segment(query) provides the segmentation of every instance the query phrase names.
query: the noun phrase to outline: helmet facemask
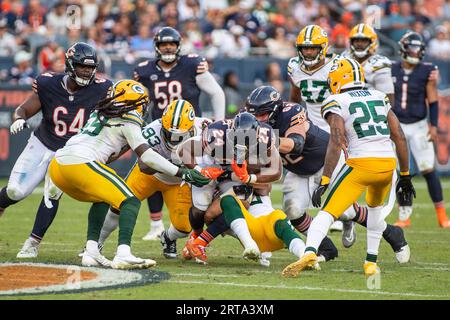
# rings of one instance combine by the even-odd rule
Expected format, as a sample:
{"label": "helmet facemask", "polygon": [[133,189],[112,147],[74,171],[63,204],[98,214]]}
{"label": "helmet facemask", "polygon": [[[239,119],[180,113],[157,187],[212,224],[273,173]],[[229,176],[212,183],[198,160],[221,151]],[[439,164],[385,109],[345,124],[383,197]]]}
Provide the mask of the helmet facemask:
{"label": "helmet facemask", "polygon": [[186,140],[194,135],[194,131],[192,127],[192,129],[185,132],[181,132],[180,130],[174,129],[170,129],[168,130],[163,127],[162,128],[162,132],[165,144],[170,150],[174,150],[180,143]]}
{"label": "helmet facemask", "polygon": [[[302,64],[303,64],[308,67],[311,67],[317,65],[322,60],[323,52],[323,47],[319,45],[297,45],[297,51],[299,56],[302,60]],[[305,56],[302,52],[303,47],[304,48],[315,48],[319,49],[317,54],[313,58]]]}
{"label": "helmet facemask", "polygon": [[[160,60],[166,63],[171,63],[176,60],[180,51],[181,47],[179,42],[159,42],[155,44],[155,49]],[[171,53],[167,53],[163,52],[159,49],[159,46],[163,43],[173,43],[177,45],[175,52]]]}
{"label": "helmet facemask", "polygon": [[[351,52],[352,52],[354,56],[361,59],[369,55],[371,46],[372,45],[372,41],[370,38],[364,37],[355,37],[350,39],[351,48]],[[366,40],[367,44],[365,48],[363,49],[356,47],[355,48],[354,42],[358,40]]]}

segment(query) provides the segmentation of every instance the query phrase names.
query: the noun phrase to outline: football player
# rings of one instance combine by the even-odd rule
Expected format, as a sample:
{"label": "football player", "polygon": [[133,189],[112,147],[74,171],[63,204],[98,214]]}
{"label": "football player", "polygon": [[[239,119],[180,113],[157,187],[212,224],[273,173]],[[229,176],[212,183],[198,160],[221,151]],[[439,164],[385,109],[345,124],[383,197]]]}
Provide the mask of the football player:
{"label": "football player", "polygon": [[[372,26],[362,23],[353,27],[349,36],[350,47],[348,51],[344,52],[341,56],[352,58],[359,62],[364,71],[365,80],[367,88],[379,90],[387,95],[392,103],[394,100],[394,87],[391,74],[391,61],[386,57],[376,53],[378,46],[378,37]],[[342,241],[347,248],[353,245],[356,240],[356,233],[354,223],[352,220],[343,221],[343,226]],[[347,218],[354,219],[354,213],[347,211]],[[394,183],[397,179],[397,174],[395,170],[393,177]],[[392,201],[394,201],[394,196],[392,195]]]}
{"label": "football player", "polygon": [[[169,228],[161,234],[161,242],[163,246],[163,255],[167,258],[177,258],[176,239],[188,236],[191,229],[189,221],[189,212],[191,205],[191,188],[186,184],[180,185],[182,181],[179,177],[168,176],[167,174],[157,173],[150,175],[144,172],[150,173],[143,163],[136,163],[125,180],[128,186],[140,201],[144,200],[156,192],[162,192],[163,198],[168,207],[171,223]],[[181,164],[181,160],[176,156],[175,150],[182,141],[201,134],[203,126],[211,121],[206,118],[196,117],[193,106],[186,100],[181,99],[172,101],[163,112],[162,118],[154,121],[142,129],[142,134],[150,146],[164,158],[176,164]],[[110,207],[100,235],[99,244],[101,248],[105,240],[117,227],[119,220],[119,211]]]}
{"label": "football player", "polygon": [[[280,138],[279,150],[284,166],[287,171],[283,185],[283,210],[289,218],[292,224],[299,232],[306,234],[313,219],[306,211],[311,205],[311,194],[319,184],[325,162],[325,158],[329,139],[329,134],[319,128],[309,120],[305,108],[299,104],[282,101],[280,94],[276,89],[270,86],[262,86],[255,89],[248,97],[246,101],[246,110],[255,115],[258,120],[269,124],[273,129],[278,130]],[[396,255],[397,260],[402,263],[409,261],[410,253],[409,246],[405,240],[403,231],[399,228],[388,224],[383,232],[383,237],[391,246]],[[351,219],[365,227],[367,226],[367,208],[354,205],[345,210],[346,219]],[[319,249],[320,261],[334,259],[337,255],[337,250],[329,238],[325,237]],[[337,174],[339,168],[334,172],[333,179]],[[344,247],[349,247],[348,243],[344,242]]]}
{"label": "football player", "polygon": [[[321,207],[321,197],[330,186],[330,191],[321,209],[308,230],[305,253],[300,260],[287,266],[281,273],[285,276],[297,276],[299,272],[317,262],[317,249],[334,220],[339,218],[366,190],[366,201],[369,207],[367,225],[367,254],[364,266],[365,275],[370,276],[380,272],[376,262],[381,237],[386,225],[381,211],[384,200],[391,186],[393,172],[396,168],[396,153],[399,160],[400,172],[400,179],[397,185],[397,192],[404,198],[411,198],[416,195],[410,177],[407,143],[399,122],[393,112],[386,94],[376,90],[364,90],[364,73],[358,62],[349,58],[337,60],[329,74],[330,88],[333,94],[323,102],[322,115],[332,127],[320,185],[314,190],[312,197],[313,206]],[[330,185],[330,181],[339,159],[342,149],[348,150],[349,155],[343,168]],[[391,141],[395,142],[395,152]]]}
{"label": "football player", "polygon": [[[206,175],[218,180],[202,188],[192,187],[192,195],[193,205],[190,212],[190,221],[193,231],[183,251],[183,257],[188,258],[194,257],[197,263],[206,263],[205,247],[217,236],[221,234],[229,228],[224,219],[223,215],[218,216],[222,210],[215,210],[213,217],[205,217],[205,213],[218,195],[230,194],[241,197],[245,200],[249,197],[239,192],[240,188],[235,187],[245,184],[257,185],[270,183],[280,179],[282,172],[281,160],[277,149],[275,136],[270,126],[258,122],[253,115],[245,112],[237,114],[233,120],[214,122],[204,129],[201,139],[197,139],[197,143],[201,145],[199,149],[203,150],[204,155],[195,163],[207,171]],[[253,258],[260,255],[257,244],[252,238],[244,221],[240,220],[232,229],[244,245],[244,256]],[[205,219],[214,220],[204,232],[203,230]],[[184,146],[190,146],[189,140],[180,148],[183,152],[182,160],[185,156]],[[192,155],[197,147],[190,147],[188,154]],[[219,171],[211,172],[215,166]]]}
{"label": "football player", "polygon": [[[14,121],[11,127],[11,134],[15,134],[27,127],[27,120],[38,112],[42,112],[43,118],[41,124],[31,135],[25,148],[17,160],[10,175],[8,183],[0,192],[0,215],[7,208],[27,197],[37,186],[45,178],[48,166],[56,150],[64,146],[68,139],[74,135],[83,127],[95,105],[100,99],[105,97],[112,83],[108,80],[95,78],[98,61],[95,49],[86,43],[78,42],[71,46],[65,54],[66,71],[60,74],[50,73],[43,73],[35,79],[32,86],[33,91],[30,97],[17,108],[14,113]],[[49,194],[47,204],[43,197],[38,210],[32,232],[17,255],[17,258],[37,258],[40,241],[53,221],[58,209],[60,194]]]}
{"label": "football player", "polygon": [[[190,102],[195,109],[195,114],[200,117],[202,113],[199,104],[199,96],[202,91],[210,96],[214,112],[214,120],[222,120],[225,116],[225,94],[215,79],[208,70],[208,64],[206,60],[196,54],[180,55],[181,45],[181,37],[178,31],[170,27],[163,27],[155,34],[154,43],[157,58],[142,62],[136,67],[133,78],[147,87],[153,106],[151,113],[152,120],[160,119],[166,107],[173,101],[177,99],[183,99]],[[156,193],[147,201],[150,211],[151,227],[149,232],[144,236],[142,240],[156,240],[161,234],[164,229],[162,218],[162,209],[163,203],[160,191]]]}
{"label": "football player", "polygon": [[[131,238],[140,206],[140,202],[125,181],[104,164],[110,159],[118,156],[128,146],[134,151],[142,162],[152,169],[172,177],[179,177],[186,181],[202,186],[211,181],[193,169],[180,168],[169,161],[152,149],[141,133],[143,118],[149,100],[147,91],[143,85],[133,80],[121,80],[114,84],[109,97],[99,102],[96,111],[92,113],[86,125],[81,129],[80,133],[70,139],[63,148],[58,150],[50,164],[49,171],[52,182],[60,189],[76,200],[93,203],[89,213],[89,218],[86,248],[82,260],[82,266],[110,266],[116,269],[145,268],[155,265],[155,260],[137,258],[131,252]],[[112,262],[102,256],[98,248],[98,242],[103,222],[109,206],[120,211],[119,226],[119,243],[116,254]]]}
{"label": "football player", "polygon": [[[425,178],[430,196],[434,204],[439,225],[443,228],[450,228],[450,221],[447,217],[441,183],[435,171],[435,154],[433,142],[437,140],[438,128],[438,93],[437,89],[438,69],[436,65],[422,61],[425,53],[425,44],[421,35],[414,32],[408,32],[399,40],[401,60],[392,64],[392,72],[395,88],[395,101],[393,109],[400,122],[412,154],[420,172]],[[399,219],[396,224],[405,228],[410,225],[410,216],[412,212],[412,203],[401,201],[401,196],[398,200],[399,206]],[[429,111],[429,123],[426,117]]]}

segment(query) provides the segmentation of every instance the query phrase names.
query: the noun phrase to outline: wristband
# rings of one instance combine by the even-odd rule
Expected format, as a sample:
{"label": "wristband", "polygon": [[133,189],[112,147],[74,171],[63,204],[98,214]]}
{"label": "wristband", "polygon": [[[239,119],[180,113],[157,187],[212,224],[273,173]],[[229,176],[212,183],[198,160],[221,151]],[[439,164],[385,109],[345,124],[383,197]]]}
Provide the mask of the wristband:
{"label": "wristband", "polygon": [[400,176],[406,176],[410,175],[410,172],[408,171],[403,171],[405,172],[400,171]]}
{"label": "wristband", "polygon": [[320,184],[322,185],[326,185],[330,183],[330,178],[326,176],[322,176]]}

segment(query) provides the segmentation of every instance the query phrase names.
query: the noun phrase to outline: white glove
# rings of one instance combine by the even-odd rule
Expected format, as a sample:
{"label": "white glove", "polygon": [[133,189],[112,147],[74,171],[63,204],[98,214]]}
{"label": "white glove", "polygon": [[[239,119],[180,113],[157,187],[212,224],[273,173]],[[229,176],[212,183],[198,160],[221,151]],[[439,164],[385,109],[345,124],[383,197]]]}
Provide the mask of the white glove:
{"label": "white glove", "polygon": [[11,134],[13,134],[13,135],[23,130],[26,125],[26,121],[24,119],[20,118],[19,118],[11,125],[10,130]]}

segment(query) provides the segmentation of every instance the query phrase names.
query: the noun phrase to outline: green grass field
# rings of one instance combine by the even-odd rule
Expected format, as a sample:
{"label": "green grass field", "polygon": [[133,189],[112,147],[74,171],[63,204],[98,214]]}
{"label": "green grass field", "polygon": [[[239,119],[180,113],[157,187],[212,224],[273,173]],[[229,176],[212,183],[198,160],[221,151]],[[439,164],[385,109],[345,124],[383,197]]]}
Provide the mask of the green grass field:
{"label": "green grass field", "polygon": [[[450,299],[450,231],[438,227],[433,207],[423,179],[414,179],[418,195],[414,205],[413,225],[405,232],[412,251],[411,263],[404,265],[398,264],[389,245],[382,241],[379,258],[381,270],[381,289],[369,290],[361,268],[365,257],[365,229],[358,226],[357,243],[350,249],[345,249],[341,243],[341,233],[332,233],[331,237],[339,249],[339,259],[321,264],[322,272],[309,271],[294,279],[285,279],[280,276],[281,270],[296,259],[285,249],[273,254],[270,267],[266,268],[241,258],[242,249],[238,241],[229,237],[215,239],[208,251],[209,264],[204,266],[188,261],[164,259],[159,242],[148,242],[140,240],[148,230],[149,224],[146,204],[142,205],[133,239],[133,251],[137,256],[154,258],[158,263],[156,269],[170,273],[170,279],[162,283],[130,288],[87,292],[80,294],[62,294],[33,296],[28,298],[37,299],[245,299]],[[41,245],[39,257],[34,262],[69,264],[80,264],[80,259],[77,255],[84,246],[89,205],[64,196],[60,205],[59,213]],[[31,230],[36,210],[41,198],[40,193],[36,192],[24,201],[8,209],[0,221],[0,262],[18,262],[15,256]],[[109,258],[113,258],[117,236],[115,231],[104,249],[104,254]],[[450,180],[443,180],[444,196],[450,202]],[[274,190],[273,201],[275,206],[280,207],[281,193]],[[388,222],[393,223],[398,213],[396,209],[388,218]],[[184,244],[183,240],[178,242],[178,251]],[[0,185],[4,186],[7,180],[0,180]],[[169,225],[165,215],[165,225]],[[5,299],[18,299],[12,296]]]}

